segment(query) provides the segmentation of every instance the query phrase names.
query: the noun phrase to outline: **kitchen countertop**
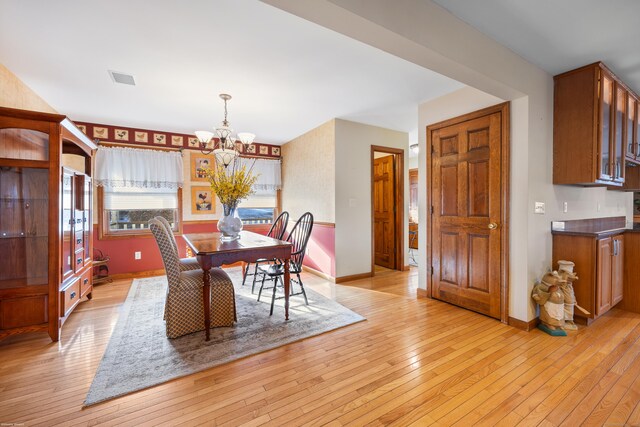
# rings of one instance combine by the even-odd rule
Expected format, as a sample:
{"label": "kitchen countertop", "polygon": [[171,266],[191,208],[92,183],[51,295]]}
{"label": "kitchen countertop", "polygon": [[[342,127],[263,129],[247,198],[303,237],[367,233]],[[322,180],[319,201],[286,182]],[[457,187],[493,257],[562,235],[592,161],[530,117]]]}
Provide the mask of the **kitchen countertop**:
{"label": "kitchen countertop", "polygon": [[617,227],[609,228],[596,225],[587,225],[579,227],[575,227],[570,229],[563,229],[552,226],[551,230],[552,234],[569,235],[590,236],[598,238],[604,238],[623,233],[640,233],[640,222],[634,222],[633,224],[622,227]]}

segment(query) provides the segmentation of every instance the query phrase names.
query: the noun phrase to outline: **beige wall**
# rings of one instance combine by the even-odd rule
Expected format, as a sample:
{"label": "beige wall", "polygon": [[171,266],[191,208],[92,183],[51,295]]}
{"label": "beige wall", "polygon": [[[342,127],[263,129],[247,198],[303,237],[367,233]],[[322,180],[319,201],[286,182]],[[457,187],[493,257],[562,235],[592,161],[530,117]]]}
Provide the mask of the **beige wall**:
{"label": "beige wall", "polygon": [[[371,272],[372,248],[371,175],[371,146],[375,145],[379,146],[403,149],[405,153],[404,170],[404,199],[409,201],[408,174],[408,133],[342,120],[336,119],[336,184],[335,197],[336,217],[335,244],[336,266],[336,278]],[[404,236],[408,234],[408,209],[404,210]],[[405,263],[407,262],[408,242],[406,238],[404,243]]]}
{"label": "beige wall", "polygon": [[336,157],[335,120],[330,120],[322,125],[292,140],[282,146],[282,208],[289,212],[291,218],[297,218],[307,211],[313,212],[315,221],[335,223],[336,165]]}
{"label": "beige wall", "polygon": [[5,107],[53,113],[57,112],[19,79],[8,69],[4,65],[0,64],[0,106]]}
{"label": "beige wall", "polygon": [[[550,221],[564,218],[582,218],[608,216],[622,212],[630,219],[632,211],[632,196],[624,193],[565,186],[554,186],[552,182],[553,138],[553,81],[552,76],[470,26],[430,0],[399,0],[392,2],[384,0],[317,0],[312,3],[292,0],[262,0],[268,3],[350,37],[447,76],[499,98],[511,101],[511,144],[510,293],[509,314],[516,319],[530,321],[536,314],[530,295],[533,284],[551,267],[551,244]],[[546,202],[546,215],[537,215],[533,213],[534,201]],[[562,213],[563,201],[568,201],[570,208],[567,214]],[[419,286],[425,287],[426,276],[420,274]],[[424,235],[422,224],[419,235]],[[421,173],[427,165],[421,164]]]}

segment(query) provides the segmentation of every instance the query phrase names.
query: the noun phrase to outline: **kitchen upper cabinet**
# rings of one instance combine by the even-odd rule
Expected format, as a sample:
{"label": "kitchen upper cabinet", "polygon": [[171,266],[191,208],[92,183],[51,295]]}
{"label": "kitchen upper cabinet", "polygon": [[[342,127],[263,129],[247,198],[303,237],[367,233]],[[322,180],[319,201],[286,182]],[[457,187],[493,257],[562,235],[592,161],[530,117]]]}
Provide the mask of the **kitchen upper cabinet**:
{"label": "kitchen upper cabinet", "polygon": [[[630,143],[637,142],[637,105],[635,96],[603,63],[596,63],[555,76],[554,81],[554,169],[553,180],[554,184],[566,184],[588,186],[603,186],[622,187],[625,181],[625,160],[631,155],[626,152]],[[628,129],[631,116],[631,135]]]}

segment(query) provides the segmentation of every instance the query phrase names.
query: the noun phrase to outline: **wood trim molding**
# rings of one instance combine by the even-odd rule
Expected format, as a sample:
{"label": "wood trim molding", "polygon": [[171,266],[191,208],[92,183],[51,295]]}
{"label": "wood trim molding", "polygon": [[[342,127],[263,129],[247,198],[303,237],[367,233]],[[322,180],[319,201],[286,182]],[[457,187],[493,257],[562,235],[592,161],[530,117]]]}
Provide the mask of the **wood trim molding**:
{"label": "wood trim molding", "polygon": [[335,228],[335,223],[329,222],[314,222],[314,226],[318,226],[328,228]]}
{"label": "wood trim molding", "polygon": [[537,317],[527,322],[511,317],[508,317],[508,325],[527,332],[532,330],[536,328],[539,322],[539,318]]}
{"label": "wood trim molding", "polygon": [[304,265],[303,266],[303,270],[320,277],[333,283],[336,283],[336,278],[325,273],[308,266]]}
{"label": "wood trim molding", "polygon": [[395,223],[395,269],[403,271],[404,265],[404,211],[405,207],[404,190],[404,164],[405,150],[403,149],[381,146],[371,145],[370,158],[370,188],[371,204],[370,208],[371,218],[371,266],[372,276],[375,276],[375,258],[374,231],[374,199],[373,195],[374,189],[374,166],[375,152],[389,153],[394,155],[395,179],[395,189],[394,200],[396,208]]}
{"label": "wood trim molding", "polygon": [[[331,228],[335,228],[335,223],[331,222],[327,222],[315,221],[314,219],[313,225],[314,227],[318,226],[319,227]],[[293,224],[297,223],[297,218],[289,218],[288,223]]]}
{"label": "wood trim molding", "polygon": [[373,272],[366,272],[368,273],[363,273],[352,275],[337,277],[335,279],[335,283],[338,284],[356,280],[372,277],[374,276]]}
{"label": "wood trim molding", "polygon": [[[109,276],[112,280],[130,279],[137,278],[143,278],[157,276],[165,275],[165,269],[158,269],[156,270],[150,270],[134,272],[114,274]],[[108,283],[107,281],[103,283]]]}

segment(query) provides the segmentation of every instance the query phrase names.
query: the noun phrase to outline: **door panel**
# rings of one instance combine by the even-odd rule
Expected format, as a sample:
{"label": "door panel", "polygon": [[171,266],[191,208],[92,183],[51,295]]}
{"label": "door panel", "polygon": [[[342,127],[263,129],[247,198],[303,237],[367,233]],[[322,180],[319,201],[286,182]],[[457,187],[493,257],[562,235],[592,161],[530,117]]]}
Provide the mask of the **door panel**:
{"label": "door panel", "polygon": [[598,276],[597,278],[596,313],[598,316],[608,311],[611,307],[611,285],[612,263],[613,251],[611,238],[598,240],[597,265]]}
{"label": "door panel", "polygon": [[613,306],[620,302],[623,298],[623,289],[624,259],[624,236],[617,236],[613,238],[614,244],[615,254],[612,258],[612,267],[611,290],[611,306]]}
{"label": "door panel", "polygon": [[374,260],[375,264],[388,268],[395,269],[395,202],[394,198],[395,168],[395,163],[393,154],[378,159],[374,159],[374,189],[373,193],[374,203]]}
{"label": "door panel", "polygon": [[432,153],[431,158],[432,175],[431,184],[433,211],[431,220],[432,238],[432,263],[434,271],[431,288],[433,297],[497,318],[501,317],[501,194],[502,112],[496,112],[436,129],[431,132]]}

